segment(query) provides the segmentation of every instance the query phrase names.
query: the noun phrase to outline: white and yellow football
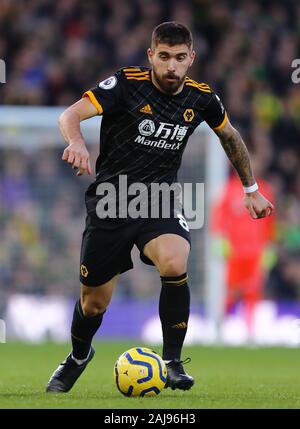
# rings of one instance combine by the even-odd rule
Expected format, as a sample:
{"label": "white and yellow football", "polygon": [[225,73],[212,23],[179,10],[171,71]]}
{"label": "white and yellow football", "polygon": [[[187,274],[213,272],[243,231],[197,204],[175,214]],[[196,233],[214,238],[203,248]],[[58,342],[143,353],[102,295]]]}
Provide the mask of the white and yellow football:
{"label": "white and yellow football", "polygon": [[115,383],[119,391],[126,396],[131,397],[157,396],[165,386],[167,377],[167,371],[165,363],[157,353],[145,347],[135,347],[124,352],[118,359],[115,364],[113,373]]}

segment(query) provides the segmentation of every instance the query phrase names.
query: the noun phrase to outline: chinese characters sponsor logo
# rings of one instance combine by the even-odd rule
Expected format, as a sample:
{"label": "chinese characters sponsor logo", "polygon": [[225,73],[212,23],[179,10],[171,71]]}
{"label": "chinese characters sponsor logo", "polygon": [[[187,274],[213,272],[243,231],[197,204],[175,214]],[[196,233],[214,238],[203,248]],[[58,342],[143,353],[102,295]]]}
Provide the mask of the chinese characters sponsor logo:
{"label": "chinese characters sponsor logo", "polygon": [[[181,144],[186,136],[188,131],[189,127],[186,126],[176,125],[169,123],[160,122],[157,128],[152,120],[146,119],[140,123],[138,127],[140,135],[136,137],[135,142],[148,146],[166,149],[176,150],[180,149]],[[151,137],[158,140],[151,140],[145,139],[145,137]]]}

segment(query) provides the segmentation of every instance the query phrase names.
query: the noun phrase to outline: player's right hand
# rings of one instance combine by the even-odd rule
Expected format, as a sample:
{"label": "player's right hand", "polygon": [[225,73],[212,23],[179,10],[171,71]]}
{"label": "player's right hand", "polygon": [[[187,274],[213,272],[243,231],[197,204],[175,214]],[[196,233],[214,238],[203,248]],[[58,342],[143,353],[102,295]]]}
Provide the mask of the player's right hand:
{"label": "player's right hand", "polygon": [[79,168],[79,169],[76,175],[79,176],[83,175],[85,173],[91,174],[90,156],[88,151],[84,143],[85,142],[77,142],[73,143],[70,143],[64,151],[61,159],[65,161],[72,165],[72,169]]}

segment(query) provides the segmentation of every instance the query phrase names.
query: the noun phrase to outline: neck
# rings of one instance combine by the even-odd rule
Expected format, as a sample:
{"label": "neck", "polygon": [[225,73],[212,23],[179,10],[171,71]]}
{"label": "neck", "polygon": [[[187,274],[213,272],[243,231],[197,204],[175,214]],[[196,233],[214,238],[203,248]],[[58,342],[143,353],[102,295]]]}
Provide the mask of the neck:
{"label": "neck", "polygon": [[182,90],[184,86],[185,81],[183,81],[183,82],[177,90],[176,92],[172,93],[166,92],[159,84],[154,75],[153,70],[151,70],[151,78],[152,82],[157,89],[165,94],[170,95],[175,95],[179,94]]}

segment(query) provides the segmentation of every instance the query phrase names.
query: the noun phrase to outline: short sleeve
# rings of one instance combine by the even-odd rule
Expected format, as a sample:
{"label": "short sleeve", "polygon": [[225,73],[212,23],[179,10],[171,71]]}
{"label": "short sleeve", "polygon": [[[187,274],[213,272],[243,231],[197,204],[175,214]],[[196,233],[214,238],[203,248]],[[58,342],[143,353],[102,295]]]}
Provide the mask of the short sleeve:
{"label": "short sleeve", "polygon": [[89,97],[90,100],[97,109],[99,116],[107,112],[111,112],[122,104],[124,100],[123,77],[120,70],[118,72],[104,80],[99,83],[98,86],[87,91],[83,95],[83,97]]}
{"label": "short sleeve", "polygon": [[204,109],[201,113],[203,118],[211,128],[215,131],[222,129],[226,124],[228,119],[227,114],[223,105],[220,99],[216,93],[212,93],[211,97],[209,101]]}

